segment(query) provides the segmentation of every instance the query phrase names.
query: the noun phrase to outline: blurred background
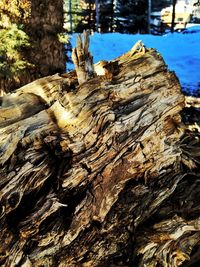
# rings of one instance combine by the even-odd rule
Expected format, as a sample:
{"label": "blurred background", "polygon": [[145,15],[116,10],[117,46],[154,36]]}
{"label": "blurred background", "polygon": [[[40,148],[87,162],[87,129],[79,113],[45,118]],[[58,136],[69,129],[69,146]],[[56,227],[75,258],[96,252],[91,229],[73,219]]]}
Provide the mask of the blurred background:
{"label": "blurred background", "polygon": [[188,25],[193,24],[200,25],[200,1],[194,0],[115,0],[65,0],[64,4],[65,16],[65,29],[69,32],[81,32],[86,29],[88,29],[92,32],[108,33],[109,32],[132,33],[141,33],[143,34],[148,33],[160,35],[169,31],[183,31]]}

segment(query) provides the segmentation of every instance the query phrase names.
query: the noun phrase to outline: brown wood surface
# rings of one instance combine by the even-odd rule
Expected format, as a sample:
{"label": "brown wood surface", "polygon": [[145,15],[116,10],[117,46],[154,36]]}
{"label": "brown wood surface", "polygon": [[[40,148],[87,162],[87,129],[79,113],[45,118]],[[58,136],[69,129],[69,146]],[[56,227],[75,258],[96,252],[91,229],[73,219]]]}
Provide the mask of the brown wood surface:
{"label": "brown wood surface", "polygon": [[180,84],[174,73],[169,71],[160,54],[152,49],[146,49],[140,41],[130,51],[115,60],[94,66],[94,70],[103,67],[103,75],[95,74],[82,83],[77,77],[75,72],[45,77],[23,87],[16,91],[1,98],[0,119],[0,211],[1,215],[0,236],[0,266],[64,266],[100,266],[178,266],[182,263],[197,262],[198,258],[200,238],[199,176],[198,171],[200,161],[199,134],[188,130],[181,121],[181,113],[186,101],[180,90]]}

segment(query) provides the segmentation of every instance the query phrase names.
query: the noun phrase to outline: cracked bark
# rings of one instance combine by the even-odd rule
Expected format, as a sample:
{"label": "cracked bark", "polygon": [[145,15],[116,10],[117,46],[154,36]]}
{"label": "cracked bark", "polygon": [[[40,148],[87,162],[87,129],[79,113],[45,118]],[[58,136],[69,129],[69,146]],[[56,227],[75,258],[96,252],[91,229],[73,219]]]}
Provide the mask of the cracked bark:
{"label": "cracked bark", "polygon": [[181,120],[181,112],[185,104],[179,83],[174,73],[168,70],[161,56],[154,49],[145,49],[140,42],[131,50],[115,60],[94,66],[97,73],[89,77],[83,82],[76,75],[75,71],[61,76],[57,75],[45,77],[23,87],[13,93],[1,98],[0,127],[0,199],[1,203],[0,260],[1,266],[153,266],[174,266],[196,260],[200,239],[200,212],[198,194],[200,190],[198,170],[200,153],[199,144],[199,134],[186,129]]}

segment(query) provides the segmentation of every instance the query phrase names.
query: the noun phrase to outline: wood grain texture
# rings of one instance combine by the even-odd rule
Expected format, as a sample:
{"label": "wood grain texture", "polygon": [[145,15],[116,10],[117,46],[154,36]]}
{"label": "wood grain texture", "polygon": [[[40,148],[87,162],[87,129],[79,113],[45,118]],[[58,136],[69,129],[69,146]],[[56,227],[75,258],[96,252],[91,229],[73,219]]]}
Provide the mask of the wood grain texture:
{"label": "wood grain texture", "polygon": [[[161,56],[154,49],[145,49],[140,42],[136,47],[112,62],[104,63],[113,75],[96,75],[79,85],[75,72],[60,76],[56,75],[43,78],[1,98],[0,121],[0,199],[1,207],[0,256],[1,266],[147,266],[177,266],[181,263],[189,260],[197,249],[200,241],[199,217],[200,211],[197,197],[200,188],[197,172],[199,164],[199,135],[186,131],[180,113],[186,103],[181,93],[179,82],[174,73],[168,70]],[[195,147],[197,152],[191,155],[190,151]]]}
{"label": "wood grain texture", "polygon": [[81,34],[78,35],[77,40],[77,47],[74,48],[72,52],[72,59],[74,63],[76,70],[77,75],[79,84],[81,84],[94,77],[95,75],[93,63],[93,58],[90,52],[89,51],[89,31],[84,31],[83,35],[83,39]]}

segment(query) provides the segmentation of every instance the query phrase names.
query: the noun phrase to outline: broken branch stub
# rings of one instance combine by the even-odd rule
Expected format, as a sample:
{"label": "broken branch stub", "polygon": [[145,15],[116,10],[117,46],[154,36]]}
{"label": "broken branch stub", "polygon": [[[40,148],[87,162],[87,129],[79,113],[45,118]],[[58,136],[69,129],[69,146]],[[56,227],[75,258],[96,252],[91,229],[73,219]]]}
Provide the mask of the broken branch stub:
{"label": "broken branch stub", "polygon": [[73,49],[72,54],[72,59],[74,63],[76,72],[77,74],[79,85],[94,77],[95,75],[93,63],[93,58],[89,51],[89,31],[84,31],[83,36],[82,36],[79,34],[77,38],[77,47]]}

